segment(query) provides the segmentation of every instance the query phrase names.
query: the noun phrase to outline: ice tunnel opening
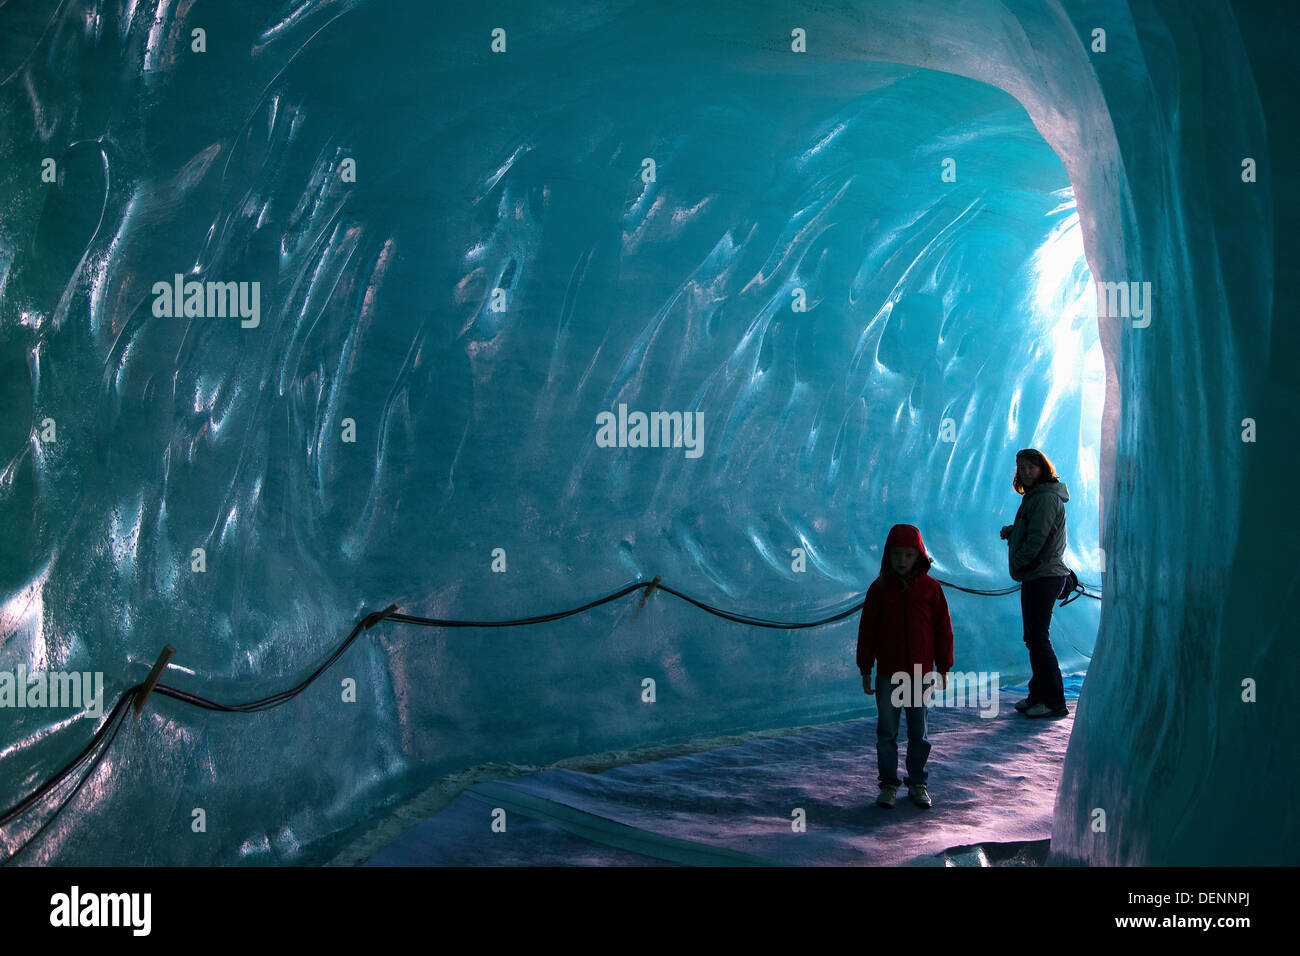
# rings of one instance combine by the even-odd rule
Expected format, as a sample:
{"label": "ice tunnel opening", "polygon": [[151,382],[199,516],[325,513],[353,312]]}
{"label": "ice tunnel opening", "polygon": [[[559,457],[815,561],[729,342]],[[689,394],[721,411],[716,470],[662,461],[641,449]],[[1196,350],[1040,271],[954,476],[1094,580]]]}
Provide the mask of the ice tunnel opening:
{"label": "ice tunnel opening", "polygon": [[[774,187],[732,217],[731,229],[709,249],[694,233],[697,211],[718,199],[671,168],[632,190],[622,213],[625,324],[612,382],[600,398],[570,408],[673,408],[686,388],[710,420],[710,453],[700,467],[629,448],[589,449],[573,466],[565,497],[595,490],[624,569],[644,581],[660,571],[704,589],[706,597],[740,610],[788,609],[793,619],[865,588],[879,568],[884,533],[895,521],[919,524],[944,576],[975,588],[1007,584],[1005,549],[996,535],[1019,503],[1009,485],[1017,449],[1036,446],[1047,452],[1071,487],[1069,564],[1092,586],[1100,586],[1099,526],[1105,365],[1083,225],[1066,168],[1015,99],[996,86],[956,75],[887,63],[855,64],[855,94],[805,112],[781,154],[754,153],[777,169]],[[841,691],[810,677],[797,648],[754,634],[751,651],[719,655],[717,640],[730,638],[706,624],[703,637],[677,609],[661,608],[664,637],[654,637],[645,661],[676,677],[720,676],[764,661],[790,679],[736,692],[738,709],[699,712],[706,688],[690,688],[681,711],[662,701],[652,728],[627,711],[628,732],[652,740],[765,727],[852,714]],[[957,597],[966,629],[965,658],[1007,675],[1028,676],[1015,600]],[[1100,608],[1075,606],[1057,616],[1064,669],[1083,670],[1095,643]],[[637,488],[651,489],[650,510],[667,518],[662,534],[626,512]],[[726,126],[713,138],[694,131],[680,158],[724,152]],[[595,748],[598,734],[571,736],[569,754]],[[708,116],[744,111],[705,103],[693,107]],[[745,158],[729,152],[730,175],[746,176]],[[949,152],[961,171],[953,184],[942,177]],[[670,214],[674,227],[656,242],[647,236]],[[792,548],[802,552],[807,567],[792,569]],[[803,705],[771,702],[795,694]]]}
{"label": "ice tunnel opening", "polygon": [[[988,548],[980,529],[953,514],[987,507],[991,525],[1004,509],[1016,450],[1034,446],[1046,452],[1071,488],[1067,563],[1099,593],[1104,565],[1100,542],[1106,362],[1099,330],[1096,291],[1086,257],[1084,227],[1067,170],[1020,105],[1003,89],[958,75],[907,67],[908,77],[866,97],[873,122],[896,131],[891,109],[915,118],[937,103],[959,101],[975,86],[991,97],[966,117],[946,116],[924,142],[908,142],[896,151],[911,160],[963,169],[943,199],[903,177],[885,180],[870,218],[875,229],[853,281],[848,310],[870,299],[871,269],[884,265],[879,307],[854,343],[852,369],[869,353],[869,372],[845,389],[861,406],[861,420],[854,421],[853,406],[839,421],[827,485],[835,487],[841,446],[879,441],[893,452],[842,457],[858,467],[851,476],[878,510],[851,503],[844,514],[867,517],[880,537],[893,521],[921,523],[937,560],[936,573],[982,588],[1006,577],[1004,549]],[[1085,613],[1082,627],[1060,615],[1063,669],[1083,670],[1092,656],[1100,607]],[[791,163],[803,166],[834,142],[849,138],[856,118],[850,108],[827,120],[815,133],[816,142]],[[770,370],[770,341],[782,337],[779,300],[764,324],[750,385],[757,394]],[[799,541],[824,574],[833,566],[815,539],[835,522],[833,517],[813,516]],[[880,540],[855,539],[863,554],[851,564],[873,575],[881,556]],[[875,144],[860,172],[869,176],[898,165],[888,148]],[[750,536],[768,567],[779,570],[783,555],[756,530]],[[797,333],[787,336],[796,365],[810,366]],[[879,407],[895,410],[888,427],[870,424]],[[781,289],[798,287],[806,266],[800,261]],[[979,658],[999,639],[976,638],[970,647]],[[825,427],[819,417],[801,451],[806,455]],[[934,480],[918,482],[906,473],[917,466]],[[821,278],[829,255],[824,249],[814,271]],[[1027,666],[1012,666],[1010,673],[1028,677]],[[875,60],[866,67],[903,68]],[[984,163],[997,154],[1006,166]],[[913,208],[896,198],[921,199]],[[991,242],[990,220],[1001,238]],[[799,223],[803,209],[788,218]]]}

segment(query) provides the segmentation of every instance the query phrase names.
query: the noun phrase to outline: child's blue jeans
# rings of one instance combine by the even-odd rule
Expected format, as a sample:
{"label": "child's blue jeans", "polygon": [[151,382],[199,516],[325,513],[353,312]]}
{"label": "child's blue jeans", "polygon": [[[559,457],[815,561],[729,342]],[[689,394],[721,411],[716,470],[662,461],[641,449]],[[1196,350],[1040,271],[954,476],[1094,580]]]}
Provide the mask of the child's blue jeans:
{"label": "child's blue jeans", "polygon": [[924,705],[917,707],[896,707],[890,702],[894,687],[890,682],[889,675],[880,674],[876,679],[876,701],[878,710],[877,747],[879,783],[900,787],[898,776],[898,745],[897,741],[901,710],[906,712],[908,740],[906,757],[907,777],[901,782],[909,786],[925,783],[929,777],[925,767],[931,747],[926,735],[927,709]]}

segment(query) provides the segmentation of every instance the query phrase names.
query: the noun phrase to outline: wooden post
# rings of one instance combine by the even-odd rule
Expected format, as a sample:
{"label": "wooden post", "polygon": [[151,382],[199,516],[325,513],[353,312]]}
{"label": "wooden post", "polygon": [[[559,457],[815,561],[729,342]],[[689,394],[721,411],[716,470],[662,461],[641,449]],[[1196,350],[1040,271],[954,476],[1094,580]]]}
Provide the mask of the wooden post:
{"label": "wooden post", "polygon": [[399,609],[397,604],[391,604],[382,611],[370,614],[363,619],[363,629],[368,630]]}
{"label": "wooden post", "polygon": [[145,704],[170,660],[177,650],[170,645],[166,645],[153,666],[146,679],[142,690],[134,702],[134,710],[136,715],[140,714]]}
{"label": "wooden post", "polygon": [[655,589],[661,582],[661,576],[656,575],[644,593],[637,610],[638,615],[644,607],[647,601]]}

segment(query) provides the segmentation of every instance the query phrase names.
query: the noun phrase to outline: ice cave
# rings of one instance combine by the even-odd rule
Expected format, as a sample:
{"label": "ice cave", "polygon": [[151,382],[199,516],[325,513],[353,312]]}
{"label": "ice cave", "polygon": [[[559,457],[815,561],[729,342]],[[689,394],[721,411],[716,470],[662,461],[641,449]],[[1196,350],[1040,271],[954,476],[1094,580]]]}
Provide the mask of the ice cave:
{"label": "ice cave", "polygon": [[[1293,240],[1274,212],[1295,187],[1286,172],[1293,11],[1221,0],[944,0],[490,2],[48,0],[0,6],[0,778],[0,857],[11,864],[318,865],[334,863],[941,864],[965,844],[1039,846],[1041,863],[1098,866],[1295,864],[1296,815],[1248,812],[1249,791],[1291,792],[1300,733],[1283,700],[1297,667],[1283,652],[1298,577],[1284,557],[1300,514],[1282,478],[1294,467],[1297,333],[1281,309],[1294,302]],[[1005,694],[1030,678],[1020,611],[999,531],[1016,513],[1015,452],[1028,446],[1048,453],[1070,491],[1067,560],[1087,592],[1055,609],[1050,632],[1069,695],[1069,720],[1031,724],[1011,710],[934,709],[930,815],[873,815],[875,707],[853,662],[858,613],[893,524],[919,527],[951,609],[956,670],[993,674]],[[524,626],[491,626],[583,606],[636,584],[616,600]],[[55,699],[85,674],[84,700]]]}

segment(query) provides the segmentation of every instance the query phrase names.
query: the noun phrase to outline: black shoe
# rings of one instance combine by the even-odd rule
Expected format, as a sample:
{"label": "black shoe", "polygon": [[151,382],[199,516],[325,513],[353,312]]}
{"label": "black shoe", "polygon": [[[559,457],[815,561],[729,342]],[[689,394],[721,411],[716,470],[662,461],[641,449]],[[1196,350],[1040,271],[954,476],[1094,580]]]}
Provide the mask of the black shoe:
{"label": "black shoe", "polygon": [[1031,708],[1023,712],[1026,717],[1033,718],[1044,718],[1057,719],[1069,716],[1068,708],[1063,704],[1058,708],[1049,708],[1045,705],[1038,703]]}
{"label": "black shoe", "polygon": [[1038,703],[1037,701],[1032,698],[1028,697],[1015,703],[1014,708],[1018,711],[1023,713]]}

